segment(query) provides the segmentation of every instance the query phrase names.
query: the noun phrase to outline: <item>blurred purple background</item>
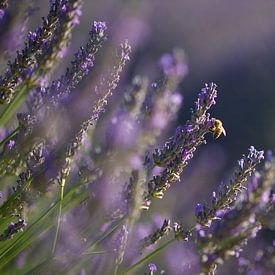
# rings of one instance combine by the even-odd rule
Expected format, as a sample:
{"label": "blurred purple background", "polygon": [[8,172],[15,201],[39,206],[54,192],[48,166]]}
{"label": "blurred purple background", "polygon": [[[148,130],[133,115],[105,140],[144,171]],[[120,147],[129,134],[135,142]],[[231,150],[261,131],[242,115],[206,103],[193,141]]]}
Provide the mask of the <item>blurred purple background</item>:
{"label": "blurred purple background", "polygon": [[205,82],[213,81],[218,84],[219,92],[217,104],[214,110],[214,115],[222,120],[228,136],[217,141],[226,154],[229,166],[247,150],[248,146],[253,145],[259,149],[274,148],[275,134],[274,130],[275,108],[274,80],[275,70],[275,2],[271,0],[259,1],[255,0],[233,1],[210,0],[192,1],[182,0],[160,1],[153,0],[129,1],[84,1],[83,14],[81,24],[75,30],[72,50],[76,49],[83,42],[93,20],[106,20],[112,33],[115,41],[127,38],[137,46],[132,59],[132,65],[129,69],[128,77],[137,73],[150,75],[156,65],[161,54],[171,51],[175,47],[180,47],[185,50],[188,59],[189,73],[182,85],[182,90],[184,97],[184,104],[178,121],[182,123],[189,118],[189,112],[197,92]]}

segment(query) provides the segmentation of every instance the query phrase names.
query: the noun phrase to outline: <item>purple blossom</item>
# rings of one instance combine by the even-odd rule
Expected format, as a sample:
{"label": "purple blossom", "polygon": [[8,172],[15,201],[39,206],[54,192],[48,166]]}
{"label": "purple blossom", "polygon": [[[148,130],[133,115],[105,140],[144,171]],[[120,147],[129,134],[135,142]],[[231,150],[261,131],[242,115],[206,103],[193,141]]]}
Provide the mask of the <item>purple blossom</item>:
{"label": "purple blossom", "polygon": [[209,85],[206,84],[204,88],[200,91],[198,100],[196,102],[196,109],[192,113],[191,121],[187,121],[186,125],[177,128],[175,135],[166,142],[163,149],[156,149],[152,156],[153,160],[149,162],[154,164],[150,167],[147,168],[151,170],[156,166],[160,166],[165,168],[160,175],[153,176],[153,177],[148,183],[148,194],[145,198],[144,208],[147,208],[151,201],[150,197],[162,198],[165,190],[167,190],[171,185],[173,183],[180,180],[180,176],[188,162],[193,156],[194,152],[199,145],[205,143],[205,134],[211,131],[213,123],[213,119],[210,119],[210,115],[207,111],[215,102],[215,97],[217,96],[216,85],[212,83]]}
{"label": "purple blossom", "polygon": [[241,192],[247,188],[243,185],[247,181],[247,177],[253,173],[255,167],[264,157],[264,151],[257,151],[252,145],[248,151],[249,151],[248,155],[243,157],[238,163],[239,165],[230,181],[230,184],[222,184],[217,192],[213,192],[213,194],[210,205],[205,205],[196,211],[197,222],[204,226],[211,226],[212,221],[216,219],[220,219],[220,215],[217,214],[221,212],[228,211],[232,208],[239,197]]}
{"label": "purple blossom", "polygon": [[[34,83],[39,83],[41,76],[43,79],[45,75],[59,57],[59,52],[63,50],[69,39],[71,31],[74,26],[71,22],[78,13],[80,5],[79,0],[73,0],[72,2],[64,1],[57,3],[52,3],[47,18],[42,17],[42,26],[37,28],[34,32],[30,32],[28,36],[28,43],[25,43],[25,47],[22,51],[18,51],[15,59],[13,62],[9,62],[9,67],[11,73],[6,73],[0,80],[0,104],[8,104],[13,98],[17,92],[20,85],[24,84],[29,84],[30,79]],[[64,9],[64,4],[66,8],[66,12]]]}
{"label": "purple blossom", "polygon": [[28,38],[31,43],[34,43],[36,40],[37,36],[37,32],[29,32],[28,34]]}
{"label": "purple blossom", "polygon": [[197,203],[195,207],[195,213],[196,215],[200,213],[202,211],[203,207],[200,203]]}
{"label": "purple blossom", "polygon": [[[217,95],[216,86],[213,82],[209,85],[206,84],[204,88],[200,92],[198,96],[198,100],[195,102],[196,108],[192,114],[191,121],[187,121],[186,125],[178,127],[174,136],[167,142],[162,150],[157,150],[153,157],[156,165],[163,166],[168,161],[175,155],[176,151],[181,149],[184,145],[192,145],[199,135],[202,143],[204,140],[204,134],[210,131],[212,124],[212,120],[206,112],[215,103],[215,99]],[[197,127],[201,127],[200,131],[197,131]],[[199,125],[195,124],[199,123]]]}
{"label": "purple blossom", "polygon": [[151,263],[149,263],[148,266],[150,273],[151,274],[155,273],[157,270],[157,268],[155,264]]}
{"label": "purple blossom", "polygon": [[19,231],[23,231],[23,228],[27,226],[27,225],[23,219],[19,219],[18,222],[14,223],[13,222],[9,224],[7,229],[5,230],[3,234],[0,235],[0,240],[6,240],[12,238],[14,234],[18,233]]}
{"label": "purple blossom", "polygon": [[93,67],[94,64],[91,58],[87,56],[80,65],[80,67],[84,75],[87,75],[88,74],[91,67]]}
{"label": "purple blossom", "polygon": [[94,21],[94,23],[93,23],[91,32],[94,33],[96,33],[99,37],[103,37],[105,32],[106,32],[107,29],[106,22],[102,21]]}
{"label": "purple blossom", "polygon": [[8,149],[12,149],[15,144],[15,141],[11,139],[11,140],[8,141],[7,145]]}
{"label": "purple blossom", "polygon": [[159,86],[158,85],[156,82],[152,82],[154,83],[151,83],[151,87],[154,89],[155,89]]}
{"label": "purple blossom", "polygon": [[[131,48],[129,45],[127,39],[124,45],[127,47],[122,46],[124,47],[121,47],[121,51],[120,53],[122,60],[127,61],[131,60],[130,59],[130,54],[129,56]],[[121,45],[123,45],[122,43]],[[127,45],[129,46],[126,46]]]}

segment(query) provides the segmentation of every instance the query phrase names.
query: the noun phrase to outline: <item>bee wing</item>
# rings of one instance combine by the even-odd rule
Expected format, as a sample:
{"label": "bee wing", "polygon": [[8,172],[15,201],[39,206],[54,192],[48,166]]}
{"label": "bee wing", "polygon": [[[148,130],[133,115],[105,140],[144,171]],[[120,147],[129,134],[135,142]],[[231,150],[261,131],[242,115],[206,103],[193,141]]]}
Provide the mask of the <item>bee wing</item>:
{"label": "bee wing", "polygon": [[224,136],[226,136],[226,132],[224,128],[222,126],[222,132]]}

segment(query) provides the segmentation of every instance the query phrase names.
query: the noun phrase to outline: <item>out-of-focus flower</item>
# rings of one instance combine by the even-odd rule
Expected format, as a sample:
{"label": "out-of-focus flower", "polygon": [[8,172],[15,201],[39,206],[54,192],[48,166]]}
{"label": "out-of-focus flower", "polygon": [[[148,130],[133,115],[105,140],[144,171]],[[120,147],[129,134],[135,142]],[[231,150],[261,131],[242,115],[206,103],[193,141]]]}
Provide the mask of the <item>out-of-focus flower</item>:
{"label": "out-of-focus flower", "polygon": [[153,273],[157,272],[157,268],[155,264],[153,263],[149,263],[148,266],[150,273],[150,275],[155,274]]}

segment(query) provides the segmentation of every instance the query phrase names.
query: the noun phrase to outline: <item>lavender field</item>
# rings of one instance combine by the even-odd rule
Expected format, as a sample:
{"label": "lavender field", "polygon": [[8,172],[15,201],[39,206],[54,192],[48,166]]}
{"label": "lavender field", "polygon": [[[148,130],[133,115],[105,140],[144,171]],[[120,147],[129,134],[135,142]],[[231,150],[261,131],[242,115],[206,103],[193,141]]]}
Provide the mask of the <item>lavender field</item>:
{"label": "lavender field", "polygon": [[275,95],[274,91],[275,57],[275,1],[173,0],[105,0],[99,1],[77,0],[0,0],[0,274],[76,274],[121,275],[126,274],[169,275],[218,274],[275,275]]}

